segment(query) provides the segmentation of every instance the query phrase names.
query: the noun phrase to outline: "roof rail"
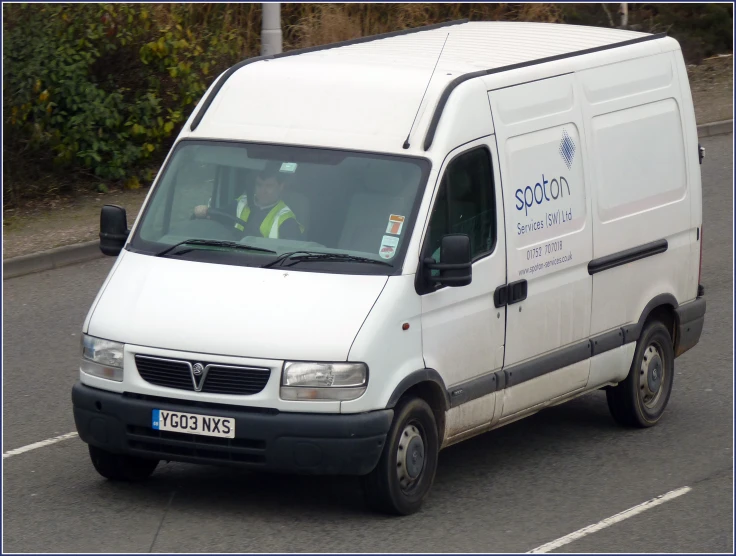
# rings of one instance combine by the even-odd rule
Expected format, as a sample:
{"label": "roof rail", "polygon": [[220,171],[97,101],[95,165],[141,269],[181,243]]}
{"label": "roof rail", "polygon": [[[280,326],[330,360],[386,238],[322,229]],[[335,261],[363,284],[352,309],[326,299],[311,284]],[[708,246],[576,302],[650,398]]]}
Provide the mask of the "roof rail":
{"label": "roof rail", "polygon": [[431,146],[444,108],[453,90],[464,82],[474,78],[554,61],[558,60],[616,48],[666,37],[667,33],[659,33],[607,45],[572,52],[538,59],[509,65],[491,69],[478,71],[461,75],[452,80],[445,88],[434,111],[423,145],[424,151],[428,150]]}
{"label": "roof rail", "polygon": [[203,103],[202,107],[193,120],[189,130],[193,131],[196,129],[218,93],[227,80],[237,71],[244,66],[260,61],[274,59],[336,48],[404,35],[467,23],[469,19],[462,19],[430,25],[369,36],[317,46],[293,50],[273,55],[261,56],[246,59],[229,68],[215,85]]}

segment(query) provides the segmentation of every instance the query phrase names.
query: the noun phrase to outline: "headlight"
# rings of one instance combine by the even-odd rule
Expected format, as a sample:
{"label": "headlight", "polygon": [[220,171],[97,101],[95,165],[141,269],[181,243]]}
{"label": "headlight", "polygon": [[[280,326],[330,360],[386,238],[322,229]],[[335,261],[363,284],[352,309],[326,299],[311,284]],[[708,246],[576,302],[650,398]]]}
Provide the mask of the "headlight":
{"label": "headlight", "polygon": [[285,362],[282,375],[281,398],[287,400],[339,400],[344,401],[356,399],[365,392],[368,378],[368,370],[366,365],[362,363],[329,363]]}
{"label": "headlight", "polygon": [[82,357],[80,369],[87,374],[98,377],[121,382],[123,379],[123,357],[124,345],[120,343],[93,337],[83,334],[82,337]]}

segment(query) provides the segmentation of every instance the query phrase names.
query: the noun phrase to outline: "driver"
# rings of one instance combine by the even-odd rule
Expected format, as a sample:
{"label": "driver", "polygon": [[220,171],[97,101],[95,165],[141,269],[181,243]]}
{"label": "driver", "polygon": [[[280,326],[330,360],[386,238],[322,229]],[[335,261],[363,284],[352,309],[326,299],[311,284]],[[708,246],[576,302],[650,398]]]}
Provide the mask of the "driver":
{"label": "driver", "polygon": [[[253,202],[250,204],[246,194],[241,195],[225,210],[245,222],[245,226],[241,223],[236,223],[235,228],[243,232],[245,236],[255,236],[259,235],[266,238],[275,238],[302,240],[303,227],[298,222],[295,215],[281,198],[285,183],[284,175],[280,171],[281,164],[277,162],[268,162],[265,168],[257,174]],[[195,218],[208,218],[222,220],[222,218],[205,205],[195,206],[194,213]]]}

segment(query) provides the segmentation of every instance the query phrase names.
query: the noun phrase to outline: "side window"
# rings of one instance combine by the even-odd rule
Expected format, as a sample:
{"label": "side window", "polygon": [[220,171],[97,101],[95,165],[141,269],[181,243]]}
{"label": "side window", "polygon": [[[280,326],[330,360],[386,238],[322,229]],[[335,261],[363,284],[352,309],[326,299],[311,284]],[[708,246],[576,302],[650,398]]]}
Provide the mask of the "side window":
{"label": "side window", "polygon": [[453,160],[445,171],[430,219],[426,255],[440,262],[440,246],[442,237],[447,234],[460,233],[470,235],[473,260],[494,249],[496,238],[495,203],[490,154],[487,149],[481,147],[464,153]]}

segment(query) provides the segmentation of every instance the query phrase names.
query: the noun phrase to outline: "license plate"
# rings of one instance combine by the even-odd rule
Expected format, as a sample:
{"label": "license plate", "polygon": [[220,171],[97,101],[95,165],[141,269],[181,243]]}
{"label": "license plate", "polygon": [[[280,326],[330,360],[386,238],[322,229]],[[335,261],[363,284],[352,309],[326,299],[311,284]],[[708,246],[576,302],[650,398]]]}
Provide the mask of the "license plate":
{"label": "license plate", "polygon": [[154,409],[152,412],[152,428],[156,430],[185,433],[226,438],[235,438],[235,419],[231,418],[193,414]]}

